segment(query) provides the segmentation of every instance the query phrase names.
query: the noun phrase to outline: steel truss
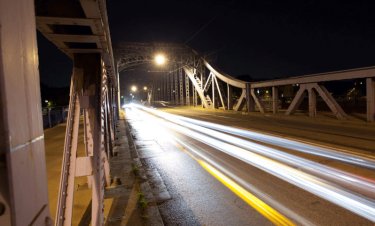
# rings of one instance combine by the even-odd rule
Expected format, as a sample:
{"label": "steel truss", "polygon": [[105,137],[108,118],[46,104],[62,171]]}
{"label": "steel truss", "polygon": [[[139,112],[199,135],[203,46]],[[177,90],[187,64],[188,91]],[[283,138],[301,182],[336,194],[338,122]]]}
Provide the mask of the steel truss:
{"label": "steel truss", "polygon": [[[100,225],[104,224],[104,188],[110,185],[111,181],[110,175],[109,158],[113,156],[114,132],[115,123],[114,120],[114,113],[111,81],[107,75],[107,71],[102,62],[99,54],[90,55],[84,54],[77,54],[73,56],[75,65],[73,72],[71,83],[69,111],[66,130],[62,169],[55,225],[71,225],[72,220],[75,177],[86,176],[88,183],[88,187],[92,189],[92,225]],[[84,129],[85,153],[85,157],[77,157],[78,134],[81,109],[83,110],[84,120]],[[97,68],[88,68],[86,65],[92,66],[86,62],[96,62]]]}
{"label": "steel truss", "polygon": [[[116,49],[115,56],[120,67],[120,71],[138,64],[154,61],[157,54],[163,54],[169,63],[176,64],[179,69],[180,95],[180,104],[182,104],[184,95],[186,105],[190,105],[190,88],[189,84],[191,81],[192,87],[193,106],[198,106],[198,96],[201,101],[202,107],[210,109],[221,108],[225,110],[229,110],[242,111],[245,105],[248,112],[255,111],[255,105],[260,112],[265,113],[266,108],[258,94],[257,89],[267,87],[272,87],[272,109],[274,114],[278,114],[278,86],[300,84],[308,90],[309,94],[310,117],[315,117],[316,105],[315,91],[324,96],[324,100],[328,105],[338,119],[347,119],[347,117],[340,107],[319,82],[349,79],[366,78],[367,86],[367,114],[368,122],[373,122],[375,119],[375,87],[374,83],[375,71],[375,67],[364,68],[296,77],[284,79],[272,80],[251,83],[238,80],[223,72],[214,65],[206,61],[204,57],[195,50],[185,45],[166,43],[119,43]],[[304,92],[300,91],[295,100],[288,109],[287,114],[292,114],[298,106],[301,100],[301,96]],[[233,87],[242,89],[241,95],[235,101],[232,97]],[[185,73],[185,87],[182,83],[182,77],[181,68]],[[162,100],[169,100],[165,94]],[[207,80],[205,71],[209,72]],[[211,86],[213,92],[208,92]],[[168,93],[172,93],[169,88]]]}

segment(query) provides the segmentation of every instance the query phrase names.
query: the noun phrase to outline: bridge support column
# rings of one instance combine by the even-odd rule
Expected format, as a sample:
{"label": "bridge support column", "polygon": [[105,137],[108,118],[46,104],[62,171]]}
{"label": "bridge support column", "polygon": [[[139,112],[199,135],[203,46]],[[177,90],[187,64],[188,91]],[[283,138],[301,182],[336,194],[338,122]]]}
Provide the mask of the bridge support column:
{"label": "bridge support column", "polygon": [[288,109],[285,115],[290,115],[294,114],[298,107],[301,103],[306,95],[305,91],[308,90],[309,94],[309,113],[310,117],[315,117],[316,113],[316,94],[315,94],[313,89],[315,89],[329,107],[334,114],[338,119],[343,120],[348,119],[347,115],[346,114],[339,105],[330,94],[326,88],[322,85],[318,85],[317,83],[312,83],[308,84],[301,84],[298,92]]}
{"label": "bridge support column", "polygon": [[184,105],[184,94],[183,79],[183,71],[181,66],[178,71],[179,77],[179,84],[180,88],[179,86],[180,98],[180,105]]}
{"label": "bridge support column", "polygon": [[[242,111],[243,108],[245,104],[248,104],[247,100],[245,103],[245,99],[248,100],[246,99],[247,93],[247,89],[242,89],[242,92],[240,98],[239,98],[234,110],[237,111]],[[250,93],[247,95],[250,96]]]}
{"label": "bridge support column", "polygon": [[36,38],[35,16],[34,11],[34,0],[0,1],[0,22],[1,26],[0,39],[0,157],[0,202],[1,208],[0,225],[11,225],[15,226],[30,225],[53,225],[53,221],[50,215],[48,194],[44,138],[38,64],[38,52]]}
{"label": "bridge support column", "polygon": [[170,67],[170,72],[168,78],[169,76],[170,83],[169,81],[170,87],[169,93],[170,97],[170,104],[174,104],[175,99],[173,98],[175,97],[174,94],[174,68],[174,64],[171,64]]}
{"label": "bridge support column", "polygon": [[186,93],[186,105],[189,106],[190,106],[190,102],[189,91],[189,81],[190,81],[188,76],[185,71],[185,85],[186,91],[185,89]]}
{"label": "bridge support column", "polygon": [[276,86],[272,87],[272,96],[273,110],[273,114],[278,114],[279,112],[279,102],[278,87],[274,87]]}
{"label": "bridge support column", "polygon": [[311,85],[307,85],[307,88],[309,96],[309,117],[316,117],[316,94]]}
{"label": "bridge support column", "polygon": [[266,111],[266,110],[264,106],[262,101],[257,92],[254,91],[256,90],[252,88],[251,91],[251,95],[253,99],[258,107],[261,113],[265,113]]}
{"label": "bridge support column", "polygon": [[162,101],[168,101],[168,97],[167,99],[168,95],[167,96],[168,92],[168,86],[167,75],[163,75],[163,91],[162,89],[163,93],[163,96]]}
{"label": "bridge support column", "polygon": [[366,85],[367,103],[367,122],[374,122],[375,118],[375,82],[374,78],[366,78]]}
{"label": "bridge support column", "polygon": [[[200,64],[201,66],[200,70],[201,74],[201,87],[200,87],[204,95],[204,85],[206,81],[205,72],[205,66],[203,60],[200,60]],[[201,104],[202,108],[204,107],[204,103],[202,99],[201,101]]]}
{"label": "bridge support column", "polygon": [[228,106],[227,105],[228,109],[228,110],[232,110],[233,108],[233,96],[232,98],[233,91],[232,86],[230,86],[227,82],[227,94],[228,102],[227,100]]}
{"label": "bridge support column", "polygon": [[306,95],[305,91],[306,89],[306,85],[301,83],[300,88],[292,102],[288,108],[285,114],[286,115],[293,115],[299,106],[302,102],[304,98]]}
{"label": "bridge support column", "polygon": [[178,105],[179,103],[179,99],[178,84],[178,67],[175,63],[174,66],[174,73],[173,71],[174,79],[174,85],[175,89],[174,87],[175,103],[173,104]]}
{"label": "bridge support column", "polygon": [[247,112],[255,112],[255,104],[254,100],[252,96],[252,92],[251,85],[250,83],[246,83],[246,100]]}

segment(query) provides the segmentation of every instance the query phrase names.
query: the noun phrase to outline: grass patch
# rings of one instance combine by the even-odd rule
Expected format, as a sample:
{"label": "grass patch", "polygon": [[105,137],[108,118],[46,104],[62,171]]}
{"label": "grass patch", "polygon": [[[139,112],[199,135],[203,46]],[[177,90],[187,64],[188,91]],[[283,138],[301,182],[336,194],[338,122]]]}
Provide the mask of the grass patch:
{"label": "grass patch", "polygon": [[147,214],[141,214],[141,218],[144,219],[148,219],[149,218]]}
{"label": "grass patch", "polygon": [[141,198],[139,202],[140,207],[143,209],[147,208],[148,206],[147,202],[142,198]]}
{"label": "grass patch", "polygon": [[137,195],[141,197],[145,195],[144,194],[142,191],[138,191],[137,194]]}

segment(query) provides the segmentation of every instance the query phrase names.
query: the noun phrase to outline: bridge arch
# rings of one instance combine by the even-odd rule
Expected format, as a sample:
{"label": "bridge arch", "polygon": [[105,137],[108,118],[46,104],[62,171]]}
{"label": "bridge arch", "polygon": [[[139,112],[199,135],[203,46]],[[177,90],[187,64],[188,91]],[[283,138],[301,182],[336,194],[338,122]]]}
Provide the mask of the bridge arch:
{"label": "bridge arch", "polygon": [[[116,45],[115,50],[115,60],[116,60],[119,73],[128,68],[155,61],[157,55],[162,54],[168,63],[178,65],[172,71],[181,69],[184,71],[185,75],[191,82],[195,90],[199,96],[204,107],[210,109],[215,108],[215,96],[223,109],[233,109],[232,91],[231,93],[232,87],[236,87],[242,89],[242,93],[234,110],[241,110],[244,105],[244,102],[246,90],[246,82],[237,79],[229,75],[222,71],[215,65],[206,61],[204,57],[197,51],[187,45],[171,43],[162,43],[152,42],[148,43],[132,42],[121,42]],[[149,95],[149,102],[154,97],[155,90],[151,89]],[[227,85],[227,91],[225,94],[222,82]],[[212,89],[212,93],[211,98],[208,94],[210,85]],[[206,72],[208,72],[207,82],[206,80]],[[193,92],[193,99],[197,99],[196,98]],[[182,103],[181,99],[178,103]]]}

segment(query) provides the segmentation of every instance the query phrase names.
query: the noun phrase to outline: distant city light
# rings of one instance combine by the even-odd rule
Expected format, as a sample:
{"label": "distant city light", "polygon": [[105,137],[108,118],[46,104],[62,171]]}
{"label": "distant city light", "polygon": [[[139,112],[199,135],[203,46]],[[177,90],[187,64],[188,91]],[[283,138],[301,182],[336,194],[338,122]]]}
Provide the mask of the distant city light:
{"label": "distant city light", "polygon": [[260,92],[258,89],[257,91],[258,95]]}
{"label": "distant city light", "polygon": [[145,85],[144,90],[147,90],[147,87]]}
{"label": "distant city light", "polygon": [[156,58],[156,62],[159,64],[163,64],[165,61],[164,57],[160,55],[159,54]]}
{"label": "distant city light", "polygon": [[123,98],[123,96],[120,97]]}
{"label": "distant city light", "polygon": [[45,100],[45,103],[48,103],[48,100]]}
{"label": "distant city light", "polygon": [[132,89],[132,91],[136,91],[138,89],[134,86],[130,89]]}
{"label": "distant city light", "polygon": [[268,90],[265,92],[268,93]]}

